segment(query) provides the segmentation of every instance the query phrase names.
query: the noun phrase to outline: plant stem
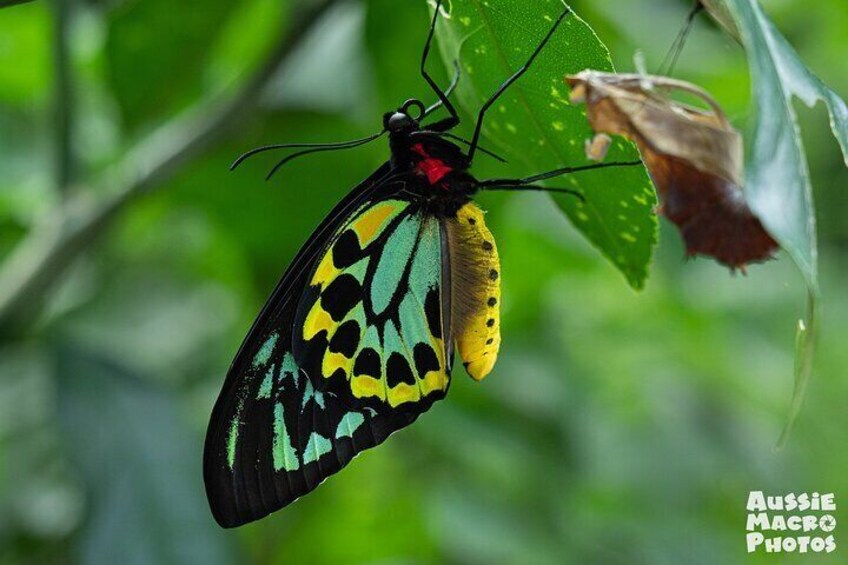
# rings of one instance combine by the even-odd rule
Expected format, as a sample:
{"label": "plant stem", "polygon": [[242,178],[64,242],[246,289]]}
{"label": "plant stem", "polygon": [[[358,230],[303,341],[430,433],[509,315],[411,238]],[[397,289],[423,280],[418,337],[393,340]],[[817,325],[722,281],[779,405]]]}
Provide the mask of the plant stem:
{"label": "plant stem", "polygon": [[34,0],[0,0],[0,9],[20,4],[28,3]]}
{"label": "plant stem", "polygon": [[53,100],[55,127],[55,177],[57,189],[65,193],[72,183],[75,167],[75,162],[72,135],[74,120],[74,101],[72,79],[70,47],[70,30],[72,22],[73,0],[51,0],[54,13],[54,95]]}

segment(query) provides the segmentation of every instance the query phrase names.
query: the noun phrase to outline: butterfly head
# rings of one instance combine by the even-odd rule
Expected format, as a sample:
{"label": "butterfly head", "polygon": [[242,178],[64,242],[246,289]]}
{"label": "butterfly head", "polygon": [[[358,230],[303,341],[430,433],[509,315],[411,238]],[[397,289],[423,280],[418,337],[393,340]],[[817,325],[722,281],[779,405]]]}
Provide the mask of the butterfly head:
{"label": "butterfly head", "polygon": [[407,135],[418,130],[420,126],[419,121],[425,115],[425,105],[420,101],[415,99],[411,99],[406,101],[403,105],[393,112],[387,112],[383,117],[383,128],[391,135]]}

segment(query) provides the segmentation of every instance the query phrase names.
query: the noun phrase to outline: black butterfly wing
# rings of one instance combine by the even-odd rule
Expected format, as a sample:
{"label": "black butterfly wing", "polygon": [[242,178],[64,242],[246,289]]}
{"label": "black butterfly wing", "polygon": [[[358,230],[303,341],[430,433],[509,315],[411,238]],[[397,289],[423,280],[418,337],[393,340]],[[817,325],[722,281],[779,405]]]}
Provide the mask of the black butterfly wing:
{"label": "black butterfly wing", "polygon": [[373,196],[389,173],[390,168],[387,162],[345,197],[319,225],[292,261],[249,331],[231,365],[221,392],[212,411],[204,449],[204,479],[208,498],[213,515],[223,527],[233,527],[259,518],[273,511],[279,504],[262,496],[260,485],[274,484],[274,478],[267,473],[267,457],[273,453],[265,434],[241,434],[244,442],[239,448],[238,458],[247,460],[250,452],[255,454],[255,473],[242,472],[242,464],[236,465],[235,445],[231,438],[235,423],[246,431],[255,429],[273,419],[273,406],[270,413],[263,404],[251,401],[257,394],[262,382],[252,363],[260,352],[265,351],[269,358],[277,352],[268,349],[269,337],[280,330],[284,335],[291,326],[297,304],[316,257],[320,255],[334,232],[353,211]]}
{"label": "black butterfly wing", "polygon": [[352,406],[347,390],[324,386],[319,377],[309,375],[298,365],[292,352],[292,335],[298,328],[296,318],[299,303],[304,300],[316,270],[327,255],[332,255],[334,239],[355,214],[367,210],[403,188],[403,179],[386,180],[391,172],[386,164],[346,197],[319,227],[293,261],[246,338],[230,369],[223,389],[213,411],[207,434],[204,458],[204,478],[208,497],[214,517],[223,527],[234,527],[263,517],[316,488],[323,480],[341,469],[359,452],[379,444],[393,432],[412,423],[429,404],[418,410],[379,410],[364,406]]}

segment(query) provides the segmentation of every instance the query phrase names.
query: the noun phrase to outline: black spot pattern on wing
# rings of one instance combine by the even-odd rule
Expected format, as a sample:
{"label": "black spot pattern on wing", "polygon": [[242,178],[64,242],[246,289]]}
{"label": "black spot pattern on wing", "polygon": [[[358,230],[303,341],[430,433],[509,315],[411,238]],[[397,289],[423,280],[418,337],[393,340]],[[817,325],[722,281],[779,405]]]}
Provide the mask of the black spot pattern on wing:
{"label": "black spot pattern on wing", "polygon": [[394,387],[401,383],[415,385],[416,380],[407,360],[404,356],[397,352],[393,352],[388,359],[386,366],[386,381],[389,387]]}
{"label": "black spot pattern on wing", "polygon": [[414,421],[419,414],[412,412],[378,415],[368,410],[352,410],[334,394],[316,391],[302,371],[280,371],[280,360],[284,353],[278,345],[272,359],[267,363],[253,368],[244,384],[239,430],[231,467],[228,462],[228,446],[222,445],[214,452],[217,456],[213,474],[208,466],[206,472],[207,489],[216,519],[223,527],[233,527],[258,519],[308,493],[348,464],[358,452],[380,444],[394,431]]}
{"label": "black spot pattern on wing", "polygon": [[341,321],[360,300],[362,293],[362,289],[360,284],[355,277],[349,274],[343,274],[338,277],[325,289],[321,295],[321,305],[324,310],[329,313],[333,320],[337,322]]}
{"label": "black spot pattern on wing", "polygon": [[338,239],[334,244],[332,250],[333,262],[335,266],[341,269],[351,266],[363,256],[363,252],[360,246],[357,235],[351,230],[347,230],[340,235]]}
{"label": "black spot pattern on wing", "polygon": [[348,358],[352,358],[358,348],[361,332],[358,321],[350,320],[340,326],[329,343],[329,350],[334,353],[340,353]]}
{"label": "black spot pattern on wing", "polygon": [[428,292],[424,306],[428,327],[431,334],[437,338],[442,339],[441,302],[439,293],[436,289],[432,289]]}
{"label": "black spot pattern on wing", "polygon": [[429,344],[420,343],[415,346],[413,353],[415,363],[418,374],[425,375],[431,371],[438,371],[440,367],[438,358],[435,352]]}
{"label": "black spot pattern on wing", "polygon": [[365,348],[358,355],[354,365],[354,374],[367,375],[379,379],[382,375],[381,360],[379,355],[373,348]]}

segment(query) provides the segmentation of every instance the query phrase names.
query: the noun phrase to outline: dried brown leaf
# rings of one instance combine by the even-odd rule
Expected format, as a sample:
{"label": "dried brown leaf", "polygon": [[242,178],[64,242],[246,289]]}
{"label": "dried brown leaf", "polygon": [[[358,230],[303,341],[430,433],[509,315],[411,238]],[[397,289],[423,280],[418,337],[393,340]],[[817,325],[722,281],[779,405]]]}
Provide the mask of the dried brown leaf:
{"label": "dried brown leaf", "polygon": [[[745,202],[741,187],[744,179],[742,137],[730,124],[720,107],[705,91],[692,84],[662,77],[585,71],[565,78],[572,89],[572,103],[586,102],[589,122],[598,134],[616,134],[630,138],[638,145],[646,165],[658,189],[662,202],[660,211],[681,230],[689,255],[707,255],[734,269],[744,269],[746,264],[769,259],[778,246]],[[685,92],[702,100],[709,109],[701,109],[672,100],[669,95],[672,91]],[[587,144],[587,157],[594,159],[603,158],[604,142]]]}

